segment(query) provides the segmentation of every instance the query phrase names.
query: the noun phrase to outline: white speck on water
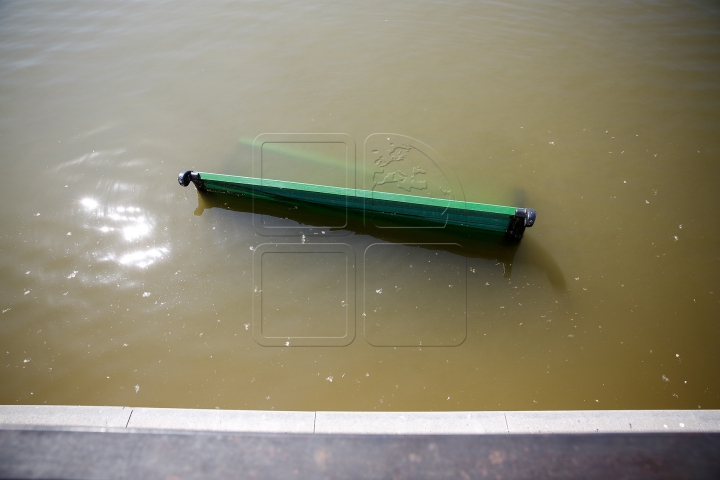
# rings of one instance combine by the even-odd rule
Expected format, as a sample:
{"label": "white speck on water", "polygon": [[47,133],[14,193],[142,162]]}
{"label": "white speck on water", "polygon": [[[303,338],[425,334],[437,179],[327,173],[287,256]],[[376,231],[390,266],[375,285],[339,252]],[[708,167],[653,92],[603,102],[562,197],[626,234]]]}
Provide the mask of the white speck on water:
{"label": "white speck on water", "polygon": [[680,223],[679,228],[682,229],[682,224],[681,225]]}
{"label": "white speck on water", "polygon": [[449,285],[449,288],[452,288],[452,285]]}
{"label": "white speck on water", "polygon": [[342,302],[341,300],[341,304],[343,307],[347,306],[347,304],[345,300],[343,300]]}
{"label": "white speck on water", "polygon": [[624,180],[623,183],[625,184],[628,182]]}
{"label": "white speck on water", "polygon": [[26,271],[25,273],[26,275],[31,273],[29,272],[31,271]]}
{"label": "white speck on water", "polygon": [[25,295],[29,294],[31,290],[28,290],[24,292],[24,296]]}
{"label": "white speck on water", "polygon": [[9,308],[2,310],[3,315],[5,312],[6,314],[6,312],[11,310],[11,308]]}
{"label": "white speck on water", "polygon": [[487,283],[484,285],[489,286],[490,285],[489,282],[485,282]]}
{"label": "white speck on water", "polygon": [[148,297],[152,294],[149,292],[144,292],[142,296],[144,297]]}
{"label": "white speck on water", "polygon": [[597,399],[594,401],[599,402],[599,400]]}
{"label": "white speck on water", "polygon": [[651,203],[647,200],[645,200],[645,203],[647,204]]}
{"label": "white speck on water", "polygon": [[661,377],[664,382],[669,382],[669,378],[667,377],[663,374],[662,377]]}
{"label": "white speck on water", "polygon": [[245,329],[246,331],[250,329],[249,328],[250,324],[244,324]]}
{"label": "white speck on water", "polygon": [[684,426],[684,423],[679,423],[679,426],[682,428],[684,428],[685,424]]}
{"label": "white speck on water", "polygon": [[581,279],[579,277],[575,277],[575,280],[578,281]]}
{"label": "white speck on water", "polygon": [[369,377],[369,373],[366,373],[365,376],[368,377]]}
{"label": "white speck on water", "polygon": [[78,272],[77,270],[74,270],[74,271],[66,277],[69,279],[74,278]]}
{"label": "white speck on water", "polygon": [[551,145],[554,145],[554,141],[552,141],[548,143]]}
{"label": "white speck on water", "polygon": [[202,331],[199,335],[201,337],[203,335]]}
{"label": "white speck on water", "polygon": [[269,396],[264,397],[267,399],[265,400],[268,400],[272,397]]}
{"label": "white speck on water", "polygon": [[62,294],[64,295],[62,296],[66,296],[69,292],[66,292]]}
{"label": "white speck on water", "polygon": [[379,289],[378,290],[377,288],[376,293],[381,294],[382,292],[382,288]]}
{"label": "white speck on water", "polygon": [[288,341],[286,341],[285,344],[285,346],[290,346],[290,342]]}
{"label": "white speck on water", "polygon": [[306,239],[305,235],[303,233],[302,235],[301,242],[304,243],[305,243]]}
{"label": "white speck on water", "polygon": [[248,248],[252,251],[254,251],[254,247],[253,248],[252,246]]}
{"label": "white speck on water", "polygon": [[68,233],[65,235],[70,236],[73,234],[71,232],[66,232]]}
{"label": "white speck on water", "polygon": [[673,237],[675,241],[678,241],[679,240],[678,236],[675,236]]}
{"label": "white speck on water", "polygon": [[127,347],[128,345],[129,344],[125,343],[124,342],[123,347]]}
{"label": "white speck on water", "polygon": [[134,388],[135,388],[135,392],[138,393],[140,388],[139,385],[136,384]]}
{"label": "white speck on water", "polygon": [[332,382],[333,380],[333,376],[328,376],[326,379],[327,381]]}
{"label": "white speck on water", "polygon": [[36,216],[40,216],[41,215],[39,212],[34,215]]}
{"label": "white speck on water", "polygon": [[568,337],[573,338],[574,338],[574,335],[573,334],[569,334]]}
{"label": "white speck on water", "polygon": [[32,360],[29,358],[25,359],[24,359],[23,363],[28,363]]}
{"label": "white speck on water", "polygon": [[679,358],[679,354],[675,354],[677,355],[675,356]]}

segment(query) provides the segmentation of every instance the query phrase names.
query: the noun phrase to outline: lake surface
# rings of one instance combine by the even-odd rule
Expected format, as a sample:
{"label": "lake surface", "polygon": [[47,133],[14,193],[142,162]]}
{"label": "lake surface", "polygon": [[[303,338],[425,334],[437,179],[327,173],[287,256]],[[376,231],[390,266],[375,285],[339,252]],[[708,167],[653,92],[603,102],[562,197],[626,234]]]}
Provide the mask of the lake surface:
{"label": "lake surface", "polygon": [[[720,6],[714,1],[546,2],[381,2],[306,4],[299,2],[61,2],[7,1],[0,4],[0,163],[4,179],[0,193],[0,404],[68,404],[296,410],[720,409]],[[539,215],[519,245],[509,246],[486,234],[378,221],[351,214],[328,215],[305,207],[253,203],[247,199],[205,194],[177,185],[177,173],[185,169],[397,192],[533,208]]]}

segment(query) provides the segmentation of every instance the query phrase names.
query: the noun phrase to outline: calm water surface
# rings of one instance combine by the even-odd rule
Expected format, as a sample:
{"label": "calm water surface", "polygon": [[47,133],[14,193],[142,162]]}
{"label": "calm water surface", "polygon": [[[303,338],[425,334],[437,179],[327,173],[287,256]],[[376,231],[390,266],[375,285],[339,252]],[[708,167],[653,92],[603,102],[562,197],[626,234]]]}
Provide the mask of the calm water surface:
{"label": "calm water surface", "polygon": [[[4,179],[0,195],[0,404],[77,404],[302,410],[404,410],[720,408],[720,188],[720,7],[714,1],[544,2],[302,4],[253,2],[3,2],[0,6],[0,163]],[[254,169],[265,177],[346,186],[376,186],[428,196],[441,187],[459,200],[533,207],[539,220],[517,248],[476,233],[385,225],[353,215],[334,217],[310,209],[260,203],[178,187],[176,173],[185,169],[250,176]],[[378,167],[377,158],[400,154],[406,163]],[[254,137],[272,133],[268,149],[253,146]]]}

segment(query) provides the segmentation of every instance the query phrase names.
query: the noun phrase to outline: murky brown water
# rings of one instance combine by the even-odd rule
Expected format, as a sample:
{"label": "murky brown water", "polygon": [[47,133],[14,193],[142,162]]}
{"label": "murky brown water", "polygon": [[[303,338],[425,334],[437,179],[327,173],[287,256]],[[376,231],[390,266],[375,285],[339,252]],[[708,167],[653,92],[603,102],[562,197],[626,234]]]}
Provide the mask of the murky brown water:
{"label": "murky brown water", "polygon": [[[329,4],[189,2],[3,2],[0,6],[0,160],[3,174],[0,246],[0,402],[266,409],[401,410],[720,408],[720,223],[720,7],[708,0],[675,2],[394,3]],[[175,177],[183,169],[242,175],[253,173],[253,137],[276,132],[305,134],[271,138],[296,144],[295,155],[255,148],[255,162],[266,176],[352,187],[373,179],[374,152],[390,141],[427,154],[437,167],[417,176],[466,200],[536,208],[538,221],[516,249],[479,234],[423,228],[395,229],[352,215],[334,218],[315,211],[258,203],[217,195],[198,196],[194,187],[180,188]]]}

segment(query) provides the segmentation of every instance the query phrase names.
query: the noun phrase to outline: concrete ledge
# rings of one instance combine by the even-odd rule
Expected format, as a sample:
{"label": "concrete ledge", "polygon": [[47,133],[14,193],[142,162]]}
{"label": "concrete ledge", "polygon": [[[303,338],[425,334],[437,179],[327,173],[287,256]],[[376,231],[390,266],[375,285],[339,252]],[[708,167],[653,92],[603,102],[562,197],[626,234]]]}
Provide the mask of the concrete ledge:
{"label": "concrete ledge", "polygon": [[720,410],[636,410],[465,412],[325,412],[217,410],[79,406],[41,406],[7,405],[0,407],[0,427],[36,426],[152,429],[260,433],[381,434],[415,435],[450,434],[604,433],[663,432],[691,432],[720,433]]}
{"label": "concrete ledge", "polygon": [[337,433],[360,434],[507,434],[508,430],[503,412],[316,412],[315,433],[332,434]]}
{"label": "concrete ledge", "polygon": [[[508,428],[508,433],[615,433],[650,432],[680,432],[685,431],[694,432],[709,431],[710,424],[706,425],[695,417],[695,411],[689,410],[670,411],[664,410],[655,411],[649,410],[613,410],[609,411],[536,411],[506,412]],[[720,422],[720,416],[717,411],[708,411],[708,419],[714,419]]]}
{"label": "concrete ledge", "polygon": [[315,412],[291,411],[260,411],[184,409],[148,408],[134,408],[127,428],[141,428],[179,430],[199,430],[210,431],[268,433],[313,433],[314,426]]}
{"label": "concrete ledge", "polygon": [[18,405],[0,405],[0,425],[7,426],[63,426],[114,428],[126,428],[132,409],[128,407],[102,406],[48,406]]}

